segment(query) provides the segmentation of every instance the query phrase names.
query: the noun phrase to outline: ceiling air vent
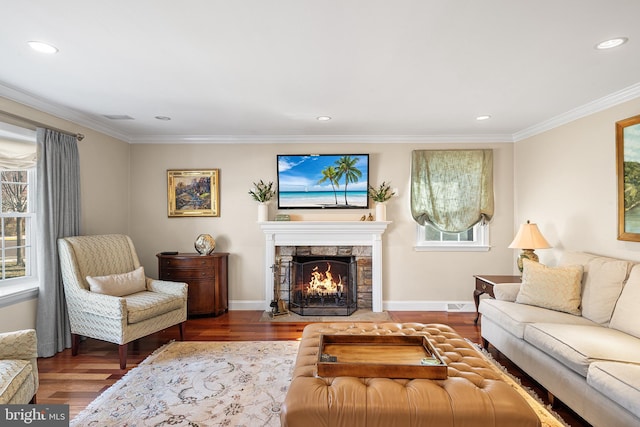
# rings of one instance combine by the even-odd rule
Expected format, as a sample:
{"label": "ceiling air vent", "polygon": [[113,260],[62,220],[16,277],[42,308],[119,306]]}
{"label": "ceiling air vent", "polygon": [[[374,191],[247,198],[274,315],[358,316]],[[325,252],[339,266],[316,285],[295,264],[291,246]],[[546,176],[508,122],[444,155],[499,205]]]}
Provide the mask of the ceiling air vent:
{"label": "ceiling air vent", "polygon": [[106,114],[102,116],[104,117],[111,120],[134,120],[134,118],[128,115],[116,115],[118,114],[112,115],[108,115]]}

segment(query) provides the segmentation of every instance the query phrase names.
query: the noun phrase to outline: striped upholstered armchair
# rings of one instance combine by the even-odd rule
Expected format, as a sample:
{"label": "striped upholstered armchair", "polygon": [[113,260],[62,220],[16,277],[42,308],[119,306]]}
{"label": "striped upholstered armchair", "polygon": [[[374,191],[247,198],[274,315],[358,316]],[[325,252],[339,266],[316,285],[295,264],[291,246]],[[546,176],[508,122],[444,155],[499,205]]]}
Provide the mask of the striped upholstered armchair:
{"label": "striped upholstered armchair", "polygon": [[36,331],[31,329],[12,332],[0,333],[0,405],[9,404],[19,404],[36,403],[36,395],[39,385],[39,380],[37,362],[37,340]]}
{"label": "striped upholstered armchair", "polygon": [[118,344],[121,370],[126,368],[127,346],[129,342],[175,325],[180,326],[180,339],[183,340],[187,314],[187,284],[183,283],[155,280],[145,276],[132,242],[127,235],[108,235],[78,236],[58,239],[59,255],[72,337],[72,354],[77,356],[80,337],[83,336]]}

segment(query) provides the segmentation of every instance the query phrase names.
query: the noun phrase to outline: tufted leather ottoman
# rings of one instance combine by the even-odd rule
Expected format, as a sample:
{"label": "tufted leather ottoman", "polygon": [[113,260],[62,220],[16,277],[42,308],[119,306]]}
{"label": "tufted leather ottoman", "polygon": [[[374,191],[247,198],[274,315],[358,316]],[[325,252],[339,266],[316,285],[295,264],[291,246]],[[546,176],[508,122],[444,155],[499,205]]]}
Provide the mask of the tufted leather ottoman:
{"label": "tufted leather ottoman", "polygon": [[[283,427],[353,427],[364,426],[415,427],[419,426],[442,427],[471,427],[540,426],[539,418],[521,396],[509,385],[500,380],[500,376],[495,367],[449,326],[438,324],[400,323],[346,323],[320,323],[307,325],[303,332],[291,383],[281,411],[281,423]],[[448,365],[448,380],[337,377],[323,378],[314,376],[321,334],[427,335]]]}

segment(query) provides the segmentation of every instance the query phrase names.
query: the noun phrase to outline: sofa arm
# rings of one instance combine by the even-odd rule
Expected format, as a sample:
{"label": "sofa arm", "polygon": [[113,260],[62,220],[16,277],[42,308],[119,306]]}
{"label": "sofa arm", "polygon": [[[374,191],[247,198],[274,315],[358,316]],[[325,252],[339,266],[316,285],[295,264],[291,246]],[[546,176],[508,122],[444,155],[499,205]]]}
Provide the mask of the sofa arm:
{"label": "sofa arm", "polygon": [[0,333],[0,359],[14,359],[29,360],[37,358],[37,345],[36,330],[31,329],[5,333]]}
{"label": "sofa arm", "polygon": [[181,282],[176,282],[159,280],[147,278],[147,290],[160,293],[170,294],[183,297],[186,301],[188,293],[188,287],[187,283]]}
{"label": "sofa arm", "polygon": [[520,289],[521,283],[502,283],[498,284],[495,284],[493,288],[495,299],[500,300],[514,302],[516,301],[516,298]]}

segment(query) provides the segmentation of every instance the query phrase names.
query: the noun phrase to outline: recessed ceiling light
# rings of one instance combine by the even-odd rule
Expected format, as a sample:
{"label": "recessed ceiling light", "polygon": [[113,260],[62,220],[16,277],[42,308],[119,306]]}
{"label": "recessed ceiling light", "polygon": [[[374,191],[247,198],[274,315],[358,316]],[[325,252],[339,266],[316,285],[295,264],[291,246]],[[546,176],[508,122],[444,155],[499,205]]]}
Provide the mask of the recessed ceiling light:
{"label": "recessed ceiling light", "polygon": [[318,116],[316,119],[319,121],[328,121],[332,119],[330,116]]}
{"label": "recessed ceiling light", "polygon": [[58,48],[50,44],[44,42],[38,41],[29,41],[28,44],[31,48],[41,53],[52,54],[54,54],[58,52]]}
{"label": "recessed ceiling light", "polygon": [[111,120],[135,120],[134,118],[128,115],[124,114],[106,114],[102,116],[104,117]]}
{"label": "recessed ceiling light", "polygon": [[619,38],[615,38],[603,41],[599,43],[595,46],[596,49],[601,50],[611,49],[620,46],[628,41],[628,38],[624,37],[617,37]]}
{"label": "recessed ceiling light", "polygon": [[171,119],[171,117],[165,116],[155,116],[156,119],[164,121],[170,121]]}
{"label": "recessed ceiling light", "polygon": [[481,116],[477,116],[476,119],[478,121],[482,121],[490,119],[492,117],[489,115],[479,115]]}

